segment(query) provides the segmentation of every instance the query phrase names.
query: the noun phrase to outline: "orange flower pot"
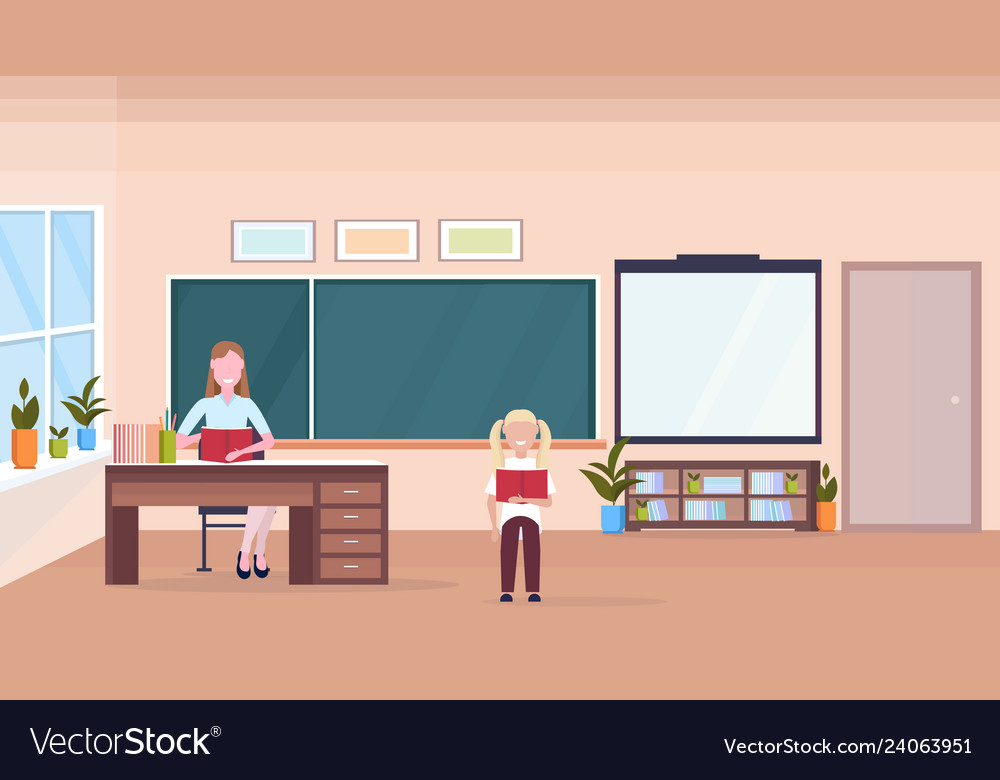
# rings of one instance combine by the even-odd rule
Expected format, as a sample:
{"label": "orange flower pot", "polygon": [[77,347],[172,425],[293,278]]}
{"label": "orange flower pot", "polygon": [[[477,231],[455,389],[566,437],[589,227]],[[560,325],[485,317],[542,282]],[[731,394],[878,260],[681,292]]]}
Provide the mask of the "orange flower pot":
{"label": "orange flower pot", "polygon": [[831,532],[836,530],[837,521],[836,516],[836,502],[817,502],[817,527],[819,531]]}
{"label": "orange flower pot", "polygon": [[16,469],[34,469],[37,462],[38,448],[37,429],[11,429],[11,446],[12,460]]}

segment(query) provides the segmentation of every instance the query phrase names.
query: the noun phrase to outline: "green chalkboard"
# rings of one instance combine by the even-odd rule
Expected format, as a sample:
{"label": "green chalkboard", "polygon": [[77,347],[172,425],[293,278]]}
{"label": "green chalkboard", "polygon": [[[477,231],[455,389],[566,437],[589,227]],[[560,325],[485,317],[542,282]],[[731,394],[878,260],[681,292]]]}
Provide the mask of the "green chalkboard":
{"label": "green chalkboard", "polygon": [[[548,422],[554,438],[594,438],[596,425],[596,280],[563,279],[436,279],[432,278],[370,279],[344,277],[313,280],[314,344],[314,437],[322,439],[486,439],[494,421],[513,408],[527,408]],[[244,346],[251,394],[277,438],[309,438],[309,280],[211,279],[171,280],[171,405],[181,416],[204,394],[211,347],[219,340],[233,340]]]}
{"label": "green chalkboard", "polygon": [[426,278],[415,279],[318,279],[315,283],[315,438],[486,438],[494,421],[514,408],[527,408],[548,422],[554,438],[595,438],[596,281],[560,279],[477,279],[447,280]]}
{"label": "green chalkboard", "polygon": [[225,340],[237,342],[244,348],[250,395],[262,412],[275,438],[309,438],[309,282],[304,280],[223,280],[185,279],[171,281],[171,353],[170,408],[178,413],[178,425],[193,404],[205,395],[211,349],[215,343]]}

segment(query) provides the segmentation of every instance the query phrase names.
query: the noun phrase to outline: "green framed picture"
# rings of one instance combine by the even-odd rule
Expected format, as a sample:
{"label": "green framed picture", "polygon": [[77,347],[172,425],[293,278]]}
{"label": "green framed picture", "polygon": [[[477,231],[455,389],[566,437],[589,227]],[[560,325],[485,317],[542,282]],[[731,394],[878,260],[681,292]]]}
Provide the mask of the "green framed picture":
{"label": "green framed picture", "polygon": [[523,261],[523,220],[481,220],[459,219],[457,220],[439,220],[439,260],[446,261],[490,260],[501,261]]}

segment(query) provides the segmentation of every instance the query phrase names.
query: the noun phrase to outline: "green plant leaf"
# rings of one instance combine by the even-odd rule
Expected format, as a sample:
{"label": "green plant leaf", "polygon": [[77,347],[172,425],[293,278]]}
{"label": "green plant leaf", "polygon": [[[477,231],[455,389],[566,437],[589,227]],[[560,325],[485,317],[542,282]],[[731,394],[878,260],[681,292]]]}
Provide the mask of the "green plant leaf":
{"label": "green plant leaf", "polygon": [[796,474],[790,477],[790,481],[796,481],[798,478],[798,473],[796,473]]}
{"label": "green plant leaf", "polygon": [[89,409],[84,416],[85,426],[89,428],[94,419],[101,414],[111,411],[110,409],[103,408]]}
{"label": "green plant leaf", "polygon": [[620,478],[625,474],[629,472],[634,467],[626,466],[628,465],[622,467],[615,473],[614,478],[616,480]]}
{"label": "green plant leaf", "polygon": [[106,400],[105,398],[95,398],[90,401],[87,405],[88,410],[89,409],[97,405],[97,404]]}
{"label": "green plant leaf", "polygon": [[69,428],[67,427],[62,428],[57,434],[58,439],[59,438],[63,438],[67,435]]}
{"label": "green plant leaf", "polygon": [[635,479],[627,479],[614,483],[610,490],[611,500],[612,505],[616,503],[619,496],[631,485],[641,482],[641,480]]}
{"label": "green plant leaf", "polygon": [[816,489],[816,495],[817,501],[822,502],[826,502],[826,493],[822,484],[817,484]]}
{"label": "green plant leaf", "polygon": [[86,404],[83,399],[77,396],[68,396],[69,400],[73,401],[77,404],[83,409],[86,409]]}
{"label": "green plant leaf", "polygon": [[830,474],[830,469],[829,464],[824,464],[822,471],[822,475],[824,479],[828,478]]}
{"label": "green plant leaf", "polygon": [[637,506],[641,508],[645,508],[648,502],[648,500],[637,500]]}
{"label": "green plant leaf", "polygon": [[21,409],[16,404],[12,404],[11,418],[14,429],[23,429],[22,420],[23,415]]}
{"label": "green plant leaf", "polygon": [[700,479],[701,475],[700,473],[693,475],[689,472],[688,475],[689,480],[694,481],[696,481]]}
{"label": "green plant leaf", "polygon": [[26,402],[23,418],[24,429],[33,429],[39,417],[39,406],[37,396],[34,396]]}
{"label": "green plant leaf", "polygon": [[613,499],[611,493],[611,484],[604,479],[601,475],[581,469],[578,470],[588,478],[600,496],[605,500],[613,503]]}
{"label": "green plant leaf", "polygon": [[22,401],[26,401],[29,390],[29,386],[26,378],[23,378],[19,386],[19,394]]}
{"label": "green plant leaf", "polygon": [[593,462],[588,464],[589,465],[595,467],[608,477],[608,479],[613,481],[614,477],[613,473],[611,472],[605,464],[597,462]]}
{"label": "green plant leaf", "polygon": [[827,487],[826,494],[826,500],[831,502],[835,499],[838,490],[838,486],[836,477],[834,477],[829,480]]}
{"label": "green plant leaf", "polygon": [[88,427],[85,418],[85,411],[79,407],[66,401],[60,402],[68,409],[76,422],[83,427]]}
{"label": "green plant leaf", "polygon": [[609,473],[613,473],[616,469],[617,460],[622,450],[631,437],[626,437],[618,441],[611,449],[608,458],[608,469]]}
{"label": "green plant leaf", "polygon": [[101,377],[98,375],[89,380],[85,386],[83,392],[83,398],[88,400],[96,382]]}

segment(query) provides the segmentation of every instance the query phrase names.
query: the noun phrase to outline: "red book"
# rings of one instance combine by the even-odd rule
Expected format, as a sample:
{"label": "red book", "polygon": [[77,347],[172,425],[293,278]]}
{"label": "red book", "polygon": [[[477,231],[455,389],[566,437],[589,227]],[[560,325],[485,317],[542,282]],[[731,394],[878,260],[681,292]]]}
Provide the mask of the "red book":
{"label": "red book", "polygon": [[520,496],[524,498],[530,498],[543,499],[548,497],[548,474],[547,469],[533,469],[527,470],[501,469],[497,468],[496,473],[497,502],[508,502],[512,496]]}
{"label": "red book", "polygon": [[[202,427],[200,445],[200,459],[205,461],[226,462],[226,454],[232,451],[249,447],[252,443],[252,428],[229,429]],[[252,454],[244,454],[230,462],[248,461],[252,459]]]}

